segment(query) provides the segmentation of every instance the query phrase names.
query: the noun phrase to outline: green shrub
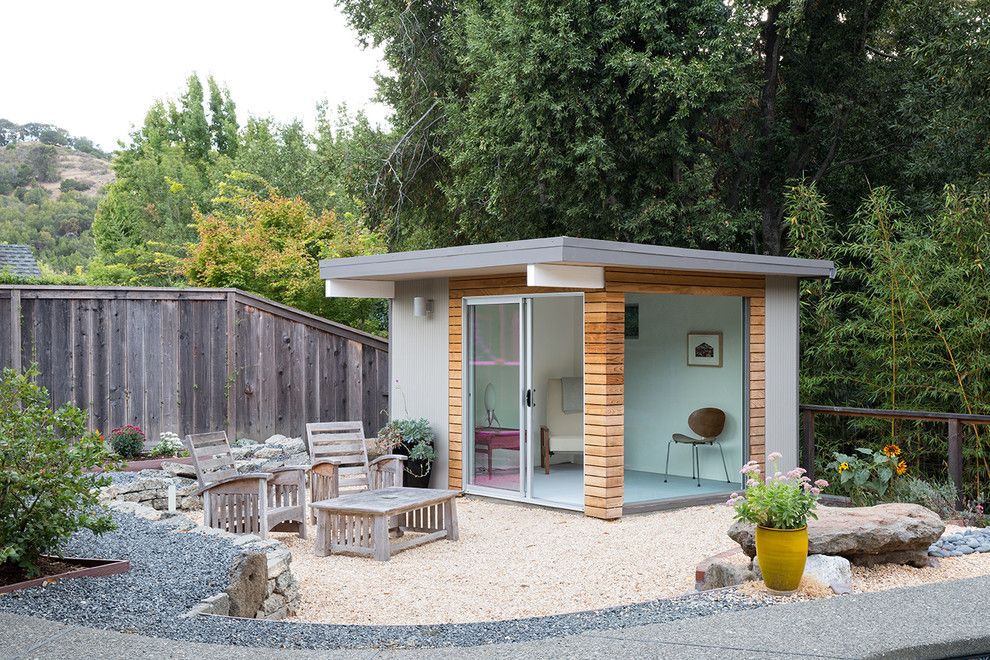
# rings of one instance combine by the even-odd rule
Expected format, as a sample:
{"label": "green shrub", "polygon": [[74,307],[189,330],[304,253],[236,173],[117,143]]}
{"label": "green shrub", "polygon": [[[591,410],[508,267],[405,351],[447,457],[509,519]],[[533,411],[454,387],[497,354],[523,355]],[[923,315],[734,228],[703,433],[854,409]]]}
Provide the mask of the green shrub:
{"label": "green shrub", "polygon": [[110,443],[114,451],[122,457],[128,459],[137,457],[143,450],[145,439],[144,433],[140,427],[129,425],[116,428],[111,431]]}
{"label": "green shrub", "polygon": [[78,530],[85,528],[99,534],[113,528],[113,521],[98,504],[96,489],[109,484],[110,480],[105,474],[92,472],[96,468],[104,471],[117,468],[115,458],[97,432],[87,432],[85,414],[75,406],[65,405],[54,411],[50,406],[48,392],[34,381],[39,372],[33,367],[23,374],[7,368],[0,377],[0,570],[24,572],[26,578],[37,575],[39,555],[58,552],[60,544]]}
{"label": "green shrub", "polygon": [[944,519],[958,517],[955,504],[956,494],[954,485],[949,482],[931,482],[912,476],[908,476],[899,480],[892,491],[892,495],[889,499],[893,501],[917,504],[932,510]]}
{"label": "green shrub", "polygon": [[60,189],[62,192],[77,191],[84,191],[88,190],[93,186],[92,182],[80,180],[72,178],[65,178],[60,185]]}

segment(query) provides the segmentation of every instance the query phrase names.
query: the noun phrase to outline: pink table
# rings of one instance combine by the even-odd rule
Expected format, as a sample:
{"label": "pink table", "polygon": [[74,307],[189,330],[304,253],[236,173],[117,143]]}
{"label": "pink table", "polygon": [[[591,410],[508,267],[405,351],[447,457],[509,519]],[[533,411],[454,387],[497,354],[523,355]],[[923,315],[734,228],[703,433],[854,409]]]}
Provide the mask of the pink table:
{"label": "pink table", "polygon": [[520,433],[519,429],[502,428],[490,428],[482,427],[475,429],[475,450],[484,446],[488,457],[488,474],[491,478],[493,469],[492,462],[492,454],[494,449],[506,449],[518,452],[520,449]]}

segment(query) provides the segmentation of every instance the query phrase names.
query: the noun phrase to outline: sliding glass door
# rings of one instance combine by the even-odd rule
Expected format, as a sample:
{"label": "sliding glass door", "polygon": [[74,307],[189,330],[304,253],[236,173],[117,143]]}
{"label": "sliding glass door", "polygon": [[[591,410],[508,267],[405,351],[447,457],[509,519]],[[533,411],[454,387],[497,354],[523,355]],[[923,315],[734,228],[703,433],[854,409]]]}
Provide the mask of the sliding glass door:
{"label": "sliding glass door", "polygon": [[469,303],[466,308],[466,390],[464,434],[466,470],[469,485],[480,491],[488,489],[524,497],[527,489],[526,454],[525,450],[528,409],[525,395],[527,391],[526,346],[527,325],[524,301],[518,298],[493,298]]}
{"label": "sliding glass door", "polygon": [[463,431],[465,480],[468,491],[514,499],[527,499],[581,510],[583,504],[583,299],[580,294],[547,294],[535,296],[508,296],[465,299]]}

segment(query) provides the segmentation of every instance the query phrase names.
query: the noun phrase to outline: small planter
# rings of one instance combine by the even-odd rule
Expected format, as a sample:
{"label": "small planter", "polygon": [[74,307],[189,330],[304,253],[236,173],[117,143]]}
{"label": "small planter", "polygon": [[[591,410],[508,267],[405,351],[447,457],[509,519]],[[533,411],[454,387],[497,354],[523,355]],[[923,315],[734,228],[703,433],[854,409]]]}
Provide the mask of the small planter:
{"label": "small planter", "polygon": [[808,552],[808,533],[807,526],[797,529],[779,529],[757,526],[755,536],[757,558],[767,589],[775,593],[792,593],[799,588],[804,570]]}
{"label": "small planter", "polygon": [[126,560],[114,560],[68,557],[63,558],[46,557],[50,559],[81,565],[72,570],[57,574],[43,576],[11,584],[0,586],[0,594],[21,590],[65,579],[71,579],[85,577],[104,577],[123,573],[130,570],[130,562]]}
{"label": "small planter", "polygon": [[429,488],[430,484],[431,470],[432,466],[423,461],[407,461],[405,471],[403,475],[403,485],[407,487],[424,488]]}

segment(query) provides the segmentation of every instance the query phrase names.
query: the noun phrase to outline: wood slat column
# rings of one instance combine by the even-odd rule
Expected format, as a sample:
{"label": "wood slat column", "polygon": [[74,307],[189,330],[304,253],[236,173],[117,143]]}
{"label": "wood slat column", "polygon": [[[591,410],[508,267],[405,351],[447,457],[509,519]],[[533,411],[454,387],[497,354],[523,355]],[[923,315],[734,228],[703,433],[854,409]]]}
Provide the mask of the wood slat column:
{"label": "wood slat column", "polygon": [[462,403],[463,399],[462,356],[463,337],[462,306],[463,293],[454,289],[451,284],[448,303],[449,371],[448,393],[449,399],[448,453],[448,489],[463,489],[464,446],[463,441],[463,416]]}
{"label": "wood slat column", "polygon": [[585,457],[585,514],[595,518],[612,519],[621,517],[624,491],[623,482],[624,458],[624,292],[585,292],[584,307],[584,319]]}
{"label": "wood slat column", "polygon": [[765,472],[766,455],[765,376],[765,295],[749,297],[748,329],[749,365],[749,460],[756,460]]}

